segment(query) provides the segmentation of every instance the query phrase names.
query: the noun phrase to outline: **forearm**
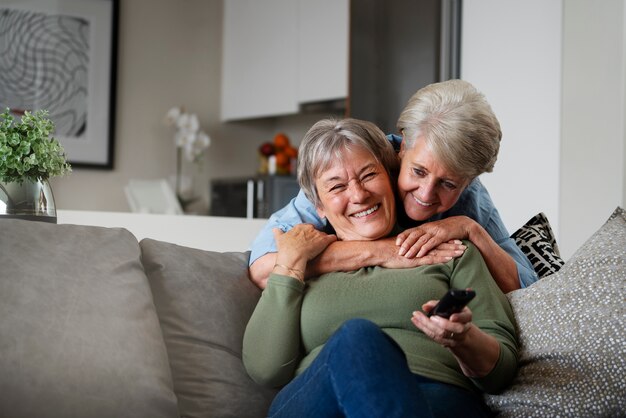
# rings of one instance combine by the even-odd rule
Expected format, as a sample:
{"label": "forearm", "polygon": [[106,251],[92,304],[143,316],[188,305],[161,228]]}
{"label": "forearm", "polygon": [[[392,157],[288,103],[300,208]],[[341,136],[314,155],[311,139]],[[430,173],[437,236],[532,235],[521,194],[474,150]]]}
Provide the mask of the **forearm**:
{"label": "forearm", "polygon": [[251,281],[261,289],[265,289],[269,275],[273,268],[276,263],[277,253],[273,252],[272,253],[268,253],[256,259],[253,264],[250,265],[249,270],[249,276]]}
{"label": "forearm", "polygon": [[315,277],[325,273],[339,271],[353,271],[367,266],[382,265],[388,258],[396,256],[395,253],[389,254],[391,246],[382,241],[337,241],[328,246],[320,255],[308,263],[306,273],[306,277]]}
{"label": "forearm", "polygon": [[451,288],[471,288],[475,290],[476,296],[467,307],[472,310],[472,317],[469,323],[467,344],[463,344],[465,335],[457,335],[453,340],[460,340],[459,347],[455,347],[454,353],[465,374],[473,379],[475,385],[482,391],[494,393],[509,384],[515,373],[517,362],[517,345],[514,318],[513,312],[507,298],[499,288],[496,282],[490,279],[490,273],[484,260],[475,245],[468,245],[468,249],[456,264],[451,277],[450,284]]}
{"label": "forearm", "polygon": [[468,238],[479,250],[490,272],[498,286],[504,294],[520,288],[519,277],[517,269],[517,265],[512,257],[498,245],[482,226],[477,223],[472,221],[468,228],[469,234]]}
{"label": "forearm", "polygon": [[[305,277],[316,277],[324,273],[339,271],[352,271],[366,266],[379,265],[389,258],[397,255],[388,253],[391,247],[382,241],[336,241],[327,247],[322,253],[312,260],[307,263]],[[266,285],[269,275],[277,261],[277,253],[268,253],[258,258],[250,267],[249,272],[250,278],[259,288],[264,289]]]}
{"label": "forearm", "polygon": [[[316,277],[324,273],[336,271],[352,271],[368,265],[375,265],[377,260],[374,256],[375,252],[373,242],[363,242],[363,245],[358,245],[362,242],[353,241],[349,242],[337,241],[329,246],[322,254],[307,263],[305,277]],[[269,275],[272,271],[277,262],[277,253],[268,253],[258,258],[250,267],[249,272],[250,278],[259,288],[265,289]]]}
{"label": "forearm", "polygon": [[495,338],[482,331],[472,323],[469,330],[463,334],[463,340],[449,348],[457,360],[464,374],[471,378],[481,378],[486,376],[492,371],[498,360],[500,355],[500,345]]}
{"label": "forearm", "polygon": [[[387,268],[413,268],[419,266],[446,262],[455,257],[461,256],[466,246],[454,244],[443,244],[437,248],[437,254],[431,253],[419,258],[408,258],[398,254],[398,249],[395,243],[395,237],[372,241],[336,241],[331,244],[319,255],[307,263],[305,278],[316,277],[325,273],[339,271],[354,271],[364,267],[373,266],[381,266]],[[267,253],[253,262],[249,269],[250,279],[261,289],[265,288],[268,276],[276,264],[284,264],[291,268],[299,268],[291,262],[283,263],[277,258],[277,253]],[[284,274],[286,270],[282,269],[278,273]]]}

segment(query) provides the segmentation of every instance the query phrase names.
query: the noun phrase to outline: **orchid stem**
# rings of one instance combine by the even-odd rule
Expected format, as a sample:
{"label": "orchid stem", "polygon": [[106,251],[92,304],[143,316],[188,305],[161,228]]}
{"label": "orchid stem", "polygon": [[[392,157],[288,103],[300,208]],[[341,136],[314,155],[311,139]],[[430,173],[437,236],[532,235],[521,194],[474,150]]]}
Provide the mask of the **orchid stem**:
{"label": "orchid stem", "polygon": [[176,173],[176,195],[180,200],[181,196],[182,166],[182,152],[181,147],[177,147]]}

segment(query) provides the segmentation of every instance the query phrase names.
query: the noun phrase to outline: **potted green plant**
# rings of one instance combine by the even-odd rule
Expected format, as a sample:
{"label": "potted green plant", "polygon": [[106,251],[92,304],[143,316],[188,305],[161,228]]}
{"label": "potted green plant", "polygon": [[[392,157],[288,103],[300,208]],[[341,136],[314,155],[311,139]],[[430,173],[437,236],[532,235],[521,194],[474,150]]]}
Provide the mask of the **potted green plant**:
{"label": "potted green plant", "polygon": [[18,122],[8,108],[0,116],[0,215],[5,217],[18,218],[56,222],[56,209],[52,192],[48,181],[51,177],[60,176],[72,171],[70,165],[66,160],[64,150],[60,144],[52,135],[54,131],[54,124],[48,117],[48,112],[44,110],[38,110],[33,113],[25,111]]}

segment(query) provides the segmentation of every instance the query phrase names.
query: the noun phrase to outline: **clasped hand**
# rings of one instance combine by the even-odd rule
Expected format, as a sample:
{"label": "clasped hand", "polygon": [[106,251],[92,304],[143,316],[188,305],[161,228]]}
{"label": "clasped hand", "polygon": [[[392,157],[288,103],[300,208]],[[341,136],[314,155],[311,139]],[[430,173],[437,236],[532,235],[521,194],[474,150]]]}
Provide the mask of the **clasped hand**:
{"label": "clasped hand", "polygon": [[468,239],[472,220],[465,216],[453,216],[437,221],[427,222],[417,227],[408,229],[398,235],[395,244],[400,247],[398,251],[399,255],[409,258],[418,258],[426,256],[443,244],[453,242],[458,242],[455,240]]}

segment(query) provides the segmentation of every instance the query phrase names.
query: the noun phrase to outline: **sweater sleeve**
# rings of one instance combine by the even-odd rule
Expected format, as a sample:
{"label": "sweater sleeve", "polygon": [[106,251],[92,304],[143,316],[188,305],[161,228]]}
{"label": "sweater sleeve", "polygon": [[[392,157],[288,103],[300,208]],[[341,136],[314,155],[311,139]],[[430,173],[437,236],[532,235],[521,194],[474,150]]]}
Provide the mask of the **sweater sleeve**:
{"label": "sweater sleeve", "polygon": [[451,279],[451,287],[460,289],[471,288],[475,290],[476,296],[468,306],[472,312],[474,324],[484,332],[494,337],[500,345],[500,353],[499,358],[494,368],[488,375],[481,378],[470,379],[479,390],[489,393],[495,393],[501,390],[509,384],[515,375],[517,367],[517,352],[518,348],[514,315],[508,300],[495,283],[478,249],[472,243],[464,242],[468,247],[463,256],[455,261]]}
{"label": "sweater sleeve", "polygon": [[481,182],[479,178],[475,178],[470,184],[462,193],[457,202],[450,210],[433,219],[441,219],[450,216],[464,215],[469,217],[481,225],[496,243],[507,253],[512,257],[516,264],[518,272],[518,278],[522,288],[526,287],[537,281],[538,277],[533,268],[531,263],[511,237],[502,220],[499,213],[492,200],[487,190]]}
{"label": "sweater sleeve", "polygon": [[301,308],[305,285],[296,279],[286,276],[271,274],[266,287],[246,327],[243,342],[242,359],[247,372],[254,381],[264,386],[278,387],[287,383],[292,379],[301,358],[300,338],[300,320]]}

